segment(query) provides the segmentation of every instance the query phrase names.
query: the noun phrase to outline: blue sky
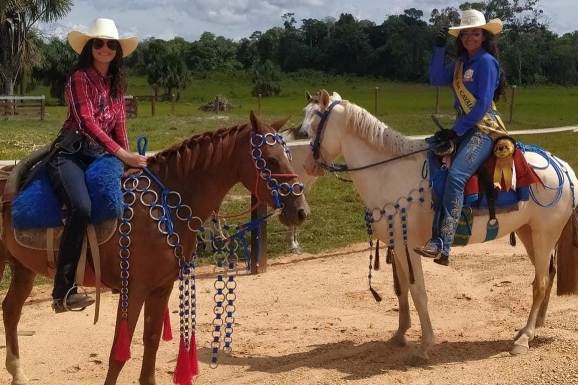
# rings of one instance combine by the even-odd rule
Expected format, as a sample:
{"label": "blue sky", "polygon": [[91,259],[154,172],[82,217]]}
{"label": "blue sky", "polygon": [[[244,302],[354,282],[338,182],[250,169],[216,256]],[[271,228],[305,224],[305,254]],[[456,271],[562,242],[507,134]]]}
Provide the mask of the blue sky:
{"label": "blue sky", "polygon": [[[247,37],[254,31],[259,30],[263,31],[273,26],[281,25],[281,15],[292,11],[298,21],[305,18],[313,18],[338,17],[340,13],[350,13],[359,19],[368,19],[380,24],[388,15],[401,13],[404,9],[415,8],[423,10],[426,20],[434,7],[440,9],[449,6],[456,6],[465,1],[441,0],[358,0],[354,1],[334,0],[124,0],[120,1],[102,0],[75,0],[71,12],[57,23],[41,26],[42,30],[49,35],[63,36],[72,29],[85,29],[95,17],[107,17],[115,19],[122,35],[135,35],[142,39],[153,36],[159,38],[168,39],[179,36],[191,41],[197,39],[205,31],[235,39]],[[549,21],[550,29],[559,34],[578,30],[578,5],[576,0],[542,0],[540,5]]]}

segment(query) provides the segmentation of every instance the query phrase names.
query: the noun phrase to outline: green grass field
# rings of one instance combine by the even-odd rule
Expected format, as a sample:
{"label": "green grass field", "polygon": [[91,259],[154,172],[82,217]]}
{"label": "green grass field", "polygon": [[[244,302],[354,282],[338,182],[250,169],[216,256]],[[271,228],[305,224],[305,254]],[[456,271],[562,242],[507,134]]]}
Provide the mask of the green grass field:
{"label": "green grass field", "polygon": [[[373,112],[375,108],[375,87],[379,87],[378,93],[377,116],[391,126],[406,134],[423,134],[435,132],[435,127],[430,118],[435,109],[435,88],[427,85],[394,83],[376,79],[333,76],[317,73],[287,75],[281,82],[281,96],[262,99],[261,114],[264,119],[272,120],[291,115],[290,125],[297,125],[301,121],[305,90],[313,92],[321,88],[339,92],[343,97],[360,105]],[[148,135],[150,150],[158,150],[180,141],[194,134],[247,121],[250,110],[258,110],[257,99],[250,95],[250,79],[244,74],[213,74],[206,78],[193,80],[171,114],[171,104],[167,102],[158,103],[156,117],[151,117],[149,103],[139,103],[139,117],[128,121],[130,138],[140,135]],[[320,179],[313,187],[310,197],[313,217],[300,229],[300,240],[305,251],[312,252],[341,246],[366,239],[362,207],[351,185],[329,177]],[[518,88],[516,92],[513,122],[507,126],[511,130],[578,125],[578,88],[540,87],[536,88]],[[65,118],[65,107],[51,106],[47,108],[47,118],[43,122],[28,119],[0,120],[0,159],[18,159],[35,147],[50,142]],[[525,142],[538,144],[568,161],[576,169],[578,165],[578,135],[570,133],[525,136],[517,138]],[[274,256],[286,252],[285,229],[275,221],[268,227],[269,255]],[[199,106],[217,95],[228,97],[235,107],[232,112],[225,114],[206,113],[199,110]],[[441,89],[440,112],[449,116],[444,121],[449,127],[452,113],[452,96],[449,89]],[[139,95],[150,95],[150,89],[143,78],[131,78],[128,94]],[[233,213],[248,207],[249,198],[245,202],[231,201],[224,206],[223,211]],[[498,106],[505,120],[509,118],[507,102],[500,102]],[[37,89],[34,94],[46,94],[47,89]]]}

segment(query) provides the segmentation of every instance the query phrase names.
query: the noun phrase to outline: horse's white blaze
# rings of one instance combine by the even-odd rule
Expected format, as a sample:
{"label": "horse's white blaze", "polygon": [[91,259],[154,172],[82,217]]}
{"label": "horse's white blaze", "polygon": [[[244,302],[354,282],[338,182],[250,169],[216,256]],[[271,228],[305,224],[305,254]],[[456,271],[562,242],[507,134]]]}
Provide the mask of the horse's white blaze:
{"label": "horse's white blaze", "polygon": [[[517,346],[527,346],[534,336],[534,330],[539,308],[544,299],[548,278],[548,268],[551,254],[563,228],[571,215],[573,202],[568,177],[572,179],[578,196],[578,185],[574,172],[565,162],[561,162],[568,171],[562,194],[558,203],[552,208],[542,208],[531,199],[520,204],[519,210],[498,215],[500,237],[520,229],[519,233],[536,268],[536,277],[534,285],[534,300],[528,321],[515,340]],[[324,163],[331,163],[337,156],[342,155],[350,169],[411,152],[425,147],[425,141],[413,141],[388,127],[360,107],[344,101],[333,109],[326,123],[321,141],[320,154]],[[400,300],[405,300],[409,288],[420,319],[422,330],[422,343],[420,355],[427,357],[427,351],[433,343],[433,332],[427,307],[427,299],[421,266],[421,258],[412,251],[415,246],[421,245],[430,238],[433,215],[430,192],[428,188],[424,197],[426,201],[421,205],[414,201],[408,208],[408,244],[416,280],[414,285],[408,285],[408,267],[404,248],[399,214],[395,216],[395,229],[396,261],[402,292]],[[426,158],[426,153],[422,152],[387,164],[349,173],[365,206],[370,209],[381,208],[402,198],[407,197],[410,191],[423,185],[422,171]],[[312,102],[306,107],[303,125],[313,138],[318,128],[319,119],[315,111],[322,109],[318,103]],[[486,235],[486,226],[489,216],[475,216],[470,244],[482,242]],[[552,166],[536,171],[545,185],[554,187],[559,185],[559,178]],[[409,306],[400,307],[400,326],[394,337],[399,342],[409,326]],[[555,193],[540,186],[531,186],[539,202],[548,203],[552,201]],[[388,239],[387,221],[381,220],[374,223],[374,235],[385,243]],[[525,155],[531,165],[545,166],[546,160],[538,154],[529,152]],[[521,349],[517,348],[512,353],[520,353]],[[525,231],[527,225],[531,231]]]}

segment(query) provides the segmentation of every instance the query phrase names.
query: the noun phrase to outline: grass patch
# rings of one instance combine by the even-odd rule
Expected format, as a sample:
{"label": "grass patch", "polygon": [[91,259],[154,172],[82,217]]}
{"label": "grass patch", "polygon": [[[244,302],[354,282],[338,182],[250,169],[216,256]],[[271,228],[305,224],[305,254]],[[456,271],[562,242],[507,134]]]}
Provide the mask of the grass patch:
{"label": "grass patch", "polygon": [[[423,84],[405,84],[352,76],[336,76],[319,73],[300,73],[287,75],[281,81],[281,96],[262,99],[261,114],[268,121],[291,115],[290,126],[301,122],[305,90],[315,91],[321,88],[338,91],[344,97],[374,112],[375,87],[379,87],[376,117],[405,134],[423,134],[435,132],[430,116],[435,108],[436,88]],[[149,105],[145,102],[139,103],[139,117],[127,120],[132,147],[137,135],[148,135],[150,150],[160,150],[197,133],[247,122],[249,111],[258,109],[257,100],[250,95],[251,84],[248,75],[239,74],[213,74],[201,79],[194,79],[189,87],[182,92],[180,101],[174,106],[174,114],[170,102],[158,102],[155,118],[151,116]],[[331,177],[318,179],[309,196],[313,215],[299,231],[299,238],[304,251],[315,252],[366,240],[362,206],[351,184],[343,183]],[[517,88],[513,121],[507,125],[510,130],[552,127],[578,124],[578,87],[551,87]],[[36,147],[50,142],[62,124],[66,114],[65,107],[49,106],[45,122],[25,119],[0,120],[0,159],[19,159]],[[540,145],[568,162],[574,169],[578,168],[577,136],[571,132],[541,135],[519,136],[519,140]],[[268,248],[270,257],[286,252],[286,231],[277,221],[272,221],[268,228]],[[199,110],[199,106],[217,95],[222,95],[230,99],[235,108],[228,114],[205,113]],[[451,123],[453,97],[448,87],[440,91],[440,113],[448,115],[444,122],[448,127]],[[228,198],[222,208],[222,213],[235,213],[248,209],[249,196],[242,199]],[[144,78],[130,77],[129,95],[150,95],[151,91]],[[501,101],[498,106],[506,122],[510,119],[507,101]],[[235,196],[246,194],[239,186],[232,191]],[[35,94],[47,94],[46,90],[38,89]],[[249,218],[242,218],[229,223],[240,222]]]}

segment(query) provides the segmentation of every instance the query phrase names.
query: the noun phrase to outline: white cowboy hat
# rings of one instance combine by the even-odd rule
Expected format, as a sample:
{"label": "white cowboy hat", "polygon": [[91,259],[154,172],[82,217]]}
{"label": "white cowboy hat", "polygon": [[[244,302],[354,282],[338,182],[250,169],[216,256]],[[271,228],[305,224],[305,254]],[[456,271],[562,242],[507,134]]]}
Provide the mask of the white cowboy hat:
{"label": "white cowboy hat", "polygon": [[471,28],[481,28],[486,30],[495,35],[501,32],[503,27],[501,19],[493,19],[487,22],[483,13],[479,11],[474,9],[462,11],[461,21],[459,26],[449,28],[449,34],[455,37],[458,37],[461,30]]}
{"label": "white cowboy hat", "polygon": [[87,41],[93,38],[98,38],[112,40],[117,40],[122,48],[123,57],[130,55],[136,48],[138,44],[138,39],[134,36],[119,38],[118,31],[114,21],[112,19],[100,18],[96,18],[86,33],[79,31],[71,31],[68,35],[68,41],[73,50],[79,54],[81,53]]}

